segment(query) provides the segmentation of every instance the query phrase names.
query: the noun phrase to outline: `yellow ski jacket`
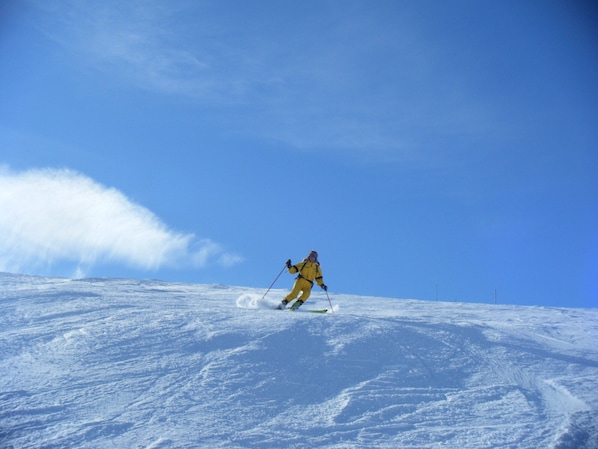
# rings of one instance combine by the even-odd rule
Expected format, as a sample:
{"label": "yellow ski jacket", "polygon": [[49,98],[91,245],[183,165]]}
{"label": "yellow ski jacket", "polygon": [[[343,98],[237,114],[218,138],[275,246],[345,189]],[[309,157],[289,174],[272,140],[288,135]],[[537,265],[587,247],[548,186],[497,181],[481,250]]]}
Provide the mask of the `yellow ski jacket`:
{"label": "yellow ski jacket", "polygon": [[297,264],[291,266],[288,270],[290,274],[299,273],[297,278],[301,278],[305,279],[313,284],[314,279],[319,286],[323,285],[323,277],[321,269],[319,263],[315,263],[305,260]]}

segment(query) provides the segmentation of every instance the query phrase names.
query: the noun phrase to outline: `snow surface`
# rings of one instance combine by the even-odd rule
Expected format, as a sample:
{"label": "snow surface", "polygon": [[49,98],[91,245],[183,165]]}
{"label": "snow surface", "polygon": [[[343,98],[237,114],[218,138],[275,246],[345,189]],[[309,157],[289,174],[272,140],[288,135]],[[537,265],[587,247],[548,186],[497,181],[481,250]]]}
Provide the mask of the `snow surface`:
{"label": "snow surface", "polygon": [[287,290],[273,290],[262,300],[265,290],[217,285],[201,285],[117,279],[66,279],[0,274],[0,448],[442,448],[585,449],[598,448],[598,310],[448,303],[330,294],[336,313],[313,314],[302,309],[328,307],[327,297],[317,292],[298,313],[272,310]]}

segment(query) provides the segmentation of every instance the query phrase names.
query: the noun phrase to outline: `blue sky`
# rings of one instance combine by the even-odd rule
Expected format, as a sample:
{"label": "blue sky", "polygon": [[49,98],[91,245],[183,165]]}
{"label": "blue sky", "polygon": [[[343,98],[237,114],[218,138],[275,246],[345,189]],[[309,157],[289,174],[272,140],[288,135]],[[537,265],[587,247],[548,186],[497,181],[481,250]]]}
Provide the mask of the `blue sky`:
{"label": "blue sky", "polygon": [[[296,262],[317,248],[330,292],[450,301],[493,302],[495,289],[499,303],[576,307],[598,307],[598,39],[596,6],[584,1],[259,1],[14,1],[0,7],[0,271],[69,276],[116,276],[268,287],[289,257]],[[275,286],[289,289],[293,278],[286,273]]]}

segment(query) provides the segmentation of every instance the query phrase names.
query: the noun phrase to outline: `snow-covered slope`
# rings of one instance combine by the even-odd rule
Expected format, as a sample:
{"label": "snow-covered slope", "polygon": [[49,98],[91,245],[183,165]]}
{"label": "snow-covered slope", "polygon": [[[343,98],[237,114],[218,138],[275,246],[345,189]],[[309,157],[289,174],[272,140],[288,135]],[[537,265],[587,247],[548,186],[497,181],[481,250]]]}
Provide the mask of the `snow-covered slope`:
{"label": "snow-covered slope", "polygon": [[[323,314],[271,310],[283,295],[283,290],[272,290],[262,302],[263,290],[215,285],[197,285],[114,279],[73,280],[0,274],[0,448],[437,448],[589,449],[598,447],[598,310],[524,307],[418,301],[330,294],[336,313]],[[327,298],[316,292],[303,309],[328,306]]]}

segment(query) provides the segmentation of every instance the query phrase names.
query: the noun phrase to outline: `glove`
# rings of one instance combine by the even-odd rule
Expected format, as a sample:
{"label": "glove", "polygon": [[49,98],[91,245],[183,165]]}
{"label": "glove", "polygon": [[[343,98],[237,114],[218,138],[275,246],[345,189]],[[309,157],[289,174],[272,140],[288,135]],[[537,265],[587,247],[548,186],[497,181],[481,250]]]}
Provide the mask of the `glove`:
{"label": "glove", "polygon": [[286,262],[286,264],[287,268],[291,268],[292,264],[291,265],[291,261],[289,258]]}
{"label": "glove", "polygon": [[327,285],[323,284],[322,283],[321,288],[326,291],[328,290],[328,289]]}

